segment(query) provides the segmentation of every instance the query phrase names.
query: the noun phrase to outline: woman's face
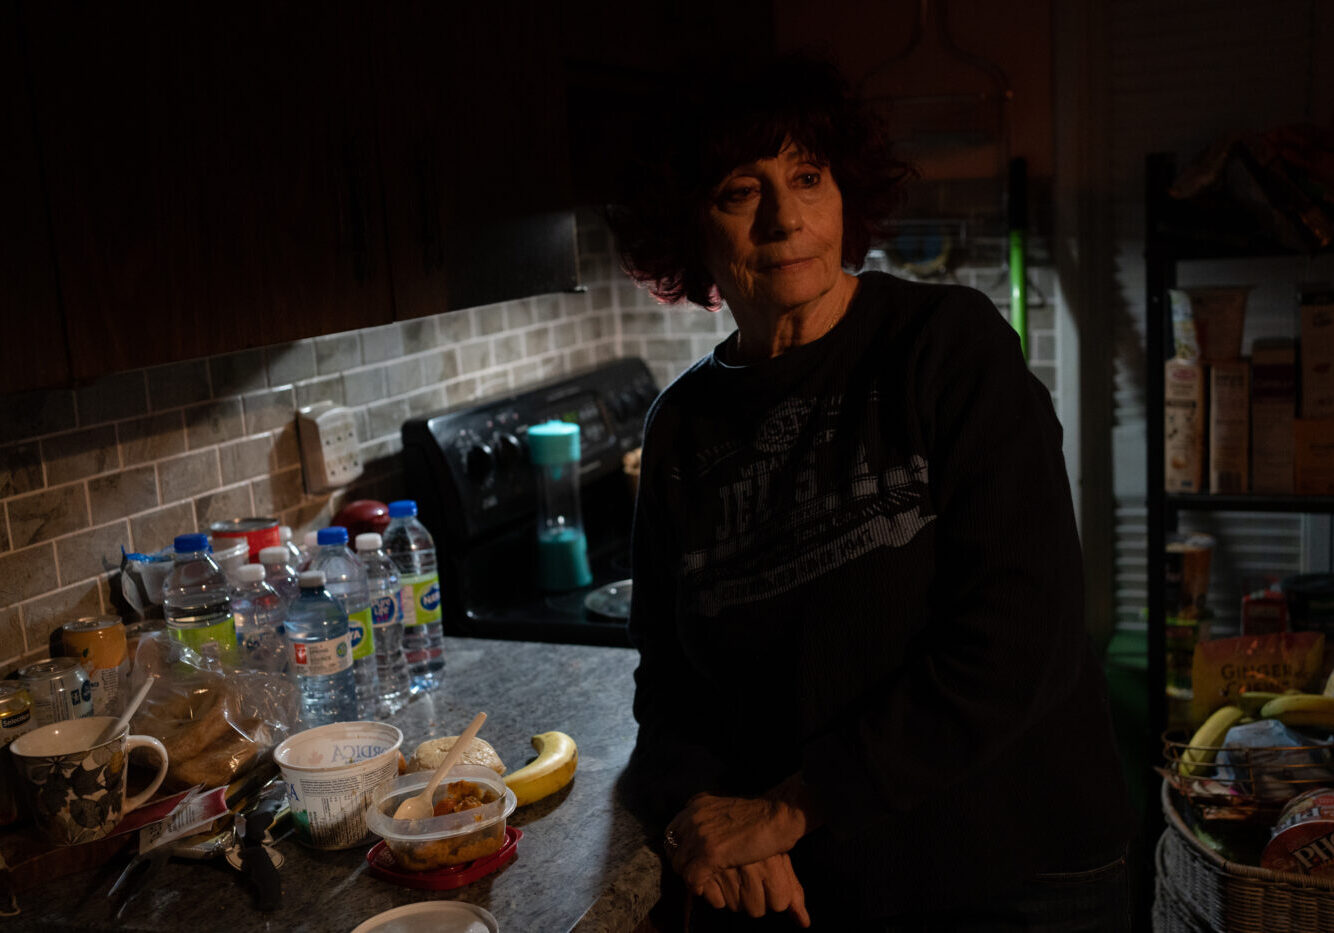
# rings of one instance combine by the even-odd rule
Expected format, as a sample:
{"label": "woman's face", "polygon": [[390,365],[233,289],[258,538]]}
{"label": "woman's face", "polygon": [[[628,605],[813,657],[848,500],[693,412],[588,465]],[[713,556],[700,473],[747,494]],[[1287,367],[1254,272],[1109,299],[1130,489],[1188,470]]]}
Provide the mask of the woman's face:
{"label": "woman's face", "polygon": [[730,307],[773,313],[787,312],[817,300],[831,291],[841,276],[843,218],[841,194],[827,166],[817,160],[788,140],[775,158],[764,158],[736,167],[710,194],[703,218],[704,263]]}

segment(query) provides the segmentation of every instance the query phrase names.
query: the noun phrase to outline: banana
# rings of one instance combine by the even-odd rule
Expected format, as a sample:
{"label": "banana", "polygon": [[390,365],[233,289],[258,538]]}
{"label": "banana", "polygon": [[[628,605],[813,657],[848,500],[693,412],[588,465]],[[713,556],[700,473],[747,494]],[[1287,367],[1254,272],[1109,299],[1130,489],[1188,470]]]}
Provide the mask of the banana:
{"label": "banana", "polygon": [[564,787],[572,780],[578,764],[578,751],[574,740],[564,732],[552,731],[533,736],[530,742],[539,755],[535,760],[523,767],[503,777],[504,782],[515,794],[519,807],[534,802],[552,794]]}
{"label": "banana", "polygon": [[1206,775],[1216,755],[1218,747],[1222,745],[1228,730],[1245,716],[1245,711],[1238,705],[1225,705],[1214,711],[1197,730],[1190,741],[1189,746],[1182,751],[1179,769],[1180,774],[1185,777]]}
{"label": "banana", "polygon": [[1260,710],[1260,715],[1265,718],[1277,718],[1286,725],[1316,727],[1334,731],[1334,697],[1317,694],[1294,693],[1281,695],[1267,702]]}
{"label": "banana", "polygon": [[1244,690],[1235,698],[1235,703],[1243,709],[1247,716],[1259,718],[1262,707],[1271,700],[1278,698],[1284,694],[1268,691]]}

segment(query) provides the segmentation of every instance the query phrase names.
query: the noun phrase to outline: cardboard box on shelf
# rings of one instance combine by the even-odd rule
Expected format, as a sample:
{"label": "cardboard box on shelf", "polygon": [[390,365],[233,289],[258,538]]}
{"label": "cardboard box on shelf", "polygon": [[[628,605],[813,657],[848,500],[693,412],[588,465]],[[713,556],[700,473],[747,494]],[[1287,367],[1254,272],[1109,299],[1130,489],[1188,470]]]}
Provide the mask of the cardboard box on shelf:
{"label": "cardboard box on shelf", "polygon": [[1204,368],[1198,361],[1173,358],[1165,362],[1164,403],[1164,486],[1168,493],[1198,493],[1204,491],[1203,481],[1205,426],[1205,393]]}
{"label": "cardboard box on shelf", "polygon": [[1309,287],[1303,290],[1300,309],[1301,365],[1301,417],[1307,419],[1334,418],[1334,290],[1327,286],[1322,288]]}
{"label": "cardboard box on shelf", "polygon": [[1251,383],[1251,410],[1252,492],[1268,494],[1291,494],[1294,490],[1294,423],[1297,403],[1297,357],[1295,340],[1288,338],[1265,338],[1254,341],[1252,352]]}
{"label": "cardboard box on shelf", "polygon": [[1317,419],[1300,418],[1294,421],[1294,480],[1296,493],[1306,495],[1334,495],[1334,417]]}
{"label": "cardboard box on shelf", "polygon": [[1212,363],[1209,367],[1210,384],[1209,403],[1209,492],[1214,493],[1246,493],[1250,490],[1249,462],[1250,446],[1250,361],[1240,360]]}

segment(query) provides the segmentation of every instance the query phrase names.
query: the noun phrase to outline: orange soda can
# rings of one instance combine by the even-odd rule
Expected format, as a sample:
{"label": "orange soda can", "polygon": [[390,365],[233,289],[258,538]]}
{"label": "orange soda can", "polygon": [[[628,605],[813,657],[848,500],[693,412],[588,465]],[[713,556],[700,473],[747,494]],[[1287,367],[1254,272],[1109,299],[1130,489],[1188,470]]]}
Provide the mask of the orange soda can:
{"label": "orange soda can", "polygon": [[123,711],[125,699],[124,694],[128,685],[129,663],[126,633],[122,620],[116,616],[96,616],[81,618],[61,626],[61,641],[64,655],[78,659],[86,672],[92,687],[93,715],[117,716]]}

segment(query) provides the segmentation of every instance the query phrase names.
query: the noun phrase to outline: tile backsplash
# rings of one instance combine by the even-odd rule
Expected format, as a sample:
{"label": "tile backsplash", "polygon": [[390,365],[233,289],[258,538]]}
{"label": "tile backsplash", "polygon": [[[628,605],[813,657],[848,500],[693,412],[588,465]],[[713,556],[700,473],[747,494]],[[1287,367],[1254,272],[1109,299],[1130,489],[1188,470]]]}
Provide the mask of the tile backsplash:
{"label": "tile backsplash", "polygon": [[[386,501],[406,495],[399,461],[401,424],[408,418],[564,374],[622,355],[642,356],[661,387],[712,347],[735,326],[729,313],[662,307],[621,273],[612,259],[607,232],[594,218],[579,218],[582,292],[544,295],[270,347],[120,373],[76,389],[33,392],[0,398],[0,674],[46,653],[50,631],[69,619],[108,612],[135,618],[119,592],[120,549],[150,551],[167,546],[176,534],[203,528],[215,520],[252,515],[275,515],[297,535],[323,526],[347,502],[366,497]],[[353,410],[366,473],[348,487],[316,496],[305,491],[295,420],[297,408],[327,399]],[[1039,312],[1033,320],[1035,347],[1051,344],[1048,314]],[[1035,356],[1034,368],[1055,391],[1055,365]],[[974,270],[965,281],[988,282],[995,270]]]}

